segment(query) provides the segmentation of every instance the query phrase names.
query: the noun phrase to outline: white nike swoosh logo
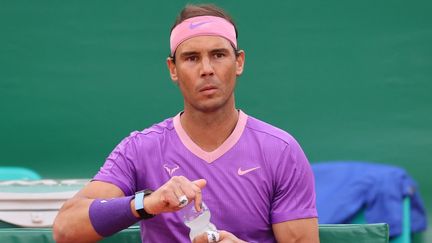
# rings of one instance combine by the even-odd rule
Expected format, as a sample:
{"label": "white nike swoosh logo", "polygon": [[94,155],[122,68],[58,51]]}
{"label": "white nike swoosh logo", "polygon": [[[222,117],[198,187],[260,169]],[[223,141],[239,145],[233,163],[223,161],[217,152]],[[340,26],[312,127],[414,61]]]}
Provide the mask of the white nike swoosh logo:
{"label": "white nike swoosh logo", "polygon": [[259,166],[257,167],[251,168],[246,170],[242,170],[240,167],[238,170],[238,175],[239,175],[241,176],[253,171],[258,169],[260,168]]}

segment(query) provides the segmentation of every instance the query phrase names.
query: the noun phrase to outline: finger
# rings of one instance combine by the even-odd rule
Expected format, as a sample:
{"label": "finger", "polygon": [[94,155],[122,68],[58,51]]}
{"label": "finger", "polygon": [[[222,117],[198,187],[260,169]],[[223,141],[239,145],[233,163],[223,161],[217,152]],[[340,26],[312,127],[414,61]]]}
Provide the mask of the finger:
{"label": "finger", "polygon": [[177,183],[172,186],[175,188],[173,188],[175,196],[176,196],[178,203],[177,201],[177,206],[182,207],[186,206],[188,203],[189,202],[188,197],[184,191],[183,191],[181,183]]}
{"label": "finger", "polygon": [[179,180],[179,185],[180,189],[184,195],[186,195],[188,199],[192,200],[195,198],[197,190],[198,191],[200,191],[200,188],[186,178],[184,177],[180,177]]}
{"label": "finger", "polygon": [[223,230],[219,230],[221,231],[218,231],[219,235],[219,242],[227,243],[232,242],[236,242],[237,238],[238,237],[236,237],[231,233]]}
{"label": "finger", "polygon": [[184,178],[185,182],[181,184],[181,189],[185,194],[189,200],[190,201],[194,200],[194,202],[195,208],[197,212],[201,211],[202,205],[202,195],[200,187],[199,187],[194,183]]}
{"label": "finger", "polygon": [[[195,208],[197,211],[201,211],[202,198],[201,189],[200,187],[196,185],[196,184],[185,177],[179,177],[181,190],[182,190],[187,197],[190,203],[193,199],[195,202]],[[205,180],[201,179],[199,183],[202,187],[202,184],[205,184]]]}
{"label": "finger", "polygon": [[177,206],[180,208],[186,207],[185,206],[190,202],[189,198],[193,198],[194,192],[189,188],[191,183],[188,179],[182,176],[176,176],[172,178],[171,185],[170,185],[173,189],[174,193],[178,200]]}
{"label": "finger", "polygon": [[193,181],[193,183],[195,186],[194,188],[195,192],[195,196],[194,200],[195,204],[195,208],[197,211],[201,211],[202,207],[202,196],[201,189],[205,187],[207,182],[206,181],[205,179],[201,179]]}
{"label": "finger", "polygon": [[181,185],[182,181],[179,176],[175,176],[170,180],[170,184],[169,186],[172,190],[174,193],[176,197],[180,197],[180,196],[184,195],[183,190],[182,192]]}
{"label": "finger", "polygon": [[196,185],[201,189],[202,189],[206,186],[207,182],[205,179],[199,179],[192,182]]}
{"label": "finger", "polygon": [[201,191],[197,191],[199,192],[196,192],[196,195],[194,200],[195,206],[196,211],[199,212],[202,210],[202,195]]}
{"label": "finger", "polygon": [[206,233],[201,233],[203,234],[200,234],[193,239],[192,243],[206,243],[208,242],[207,235]]}
{"label": "finger", "polygon": [[174,198],[179,198],[180,196],[185,195],[181,189],[180,185],[173,185],[171,188],[171,190],[172,194],[176,197]]}
{"label": "finger", "polygon": [[181,191],[181,190],[177,179],[173,177],[172,179],[165,184],[162,192],[163,198],[164,203],[166,203],[166,206],[172,210],[178,210],[178,206],[180,205],[179,197],[180,197],[185,194]]}
{"label": "finger", "polygon": [[200,234],[193,239],[192,243],[214,243],[219,241],[219,233],[216,231],[210,230],[205,232],[201,234]]}
{"label": "finger", "polygon": [[206,231],[207,237],[208,242],[210,243],[214,243],[219,241],[220,237],[218,231],[211,230],[207,230],[209,231]]}
{"label": "finger", "polygon": [[240,242],[230,239],[226,238],[228,239],[225,239],[218,242],[220,243],[240,243]]}
{"label": "finger", "polygon": [[187,195],[183,195],[178,198],[179,202],[179,203],[178,207],[182,208],[189,204],[189,201],[187,197],[185,196]]}
{"label": "finger", "polygon": [[[191,181],[185,177],[181,176],[173,178],[175,182],[177,182],[183,195],[179,195],[178,196],[179,192],[176,192],[177,196],[179,197],[184,195],[188,198],[188,202],[187,203],[191,202],[193,199],[195,202],[195,208],[197,211],[201,211],[202,198],[201,191],[201,187],[203,187],[206,185],[206,181],[204,179],[200,179],[195,181]],[[181,204],[182,206],[186,204]]]}

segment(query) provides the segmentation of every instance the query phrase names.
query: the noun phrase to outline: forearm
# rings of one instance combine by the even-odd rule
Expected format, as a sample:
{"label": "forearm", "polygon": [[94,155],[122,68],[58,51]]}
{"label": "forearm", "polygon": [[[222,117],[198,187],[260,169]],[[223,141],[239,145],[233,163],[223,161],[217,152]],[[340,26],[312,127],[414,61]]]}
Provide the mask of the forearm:
{"label": "forearm", "polygon": [[[133,196],[125,197],[121,189],[114,185],[104,182],[92,181],[73,198],[69,200],[64,204],[56,218],[53,228],[53,233],[55,241],[60,243],[75,242],[94,242],[111,235],[121,230],[126,228],[140,220],[139,216],[135,209]],[[158,214],[166,212],[174,212],[180,210],[178,198],[174,192],[181,188],[179,195],[183,193],[191,200],[195,200],[195,205],[198,209],[201,202],[201,188],[205,186],[206,181],[201,179],[192,182],[183,177],[174,177],[149,196],[144,198],[144,210],[150,214]]]}
{"label": "forearm", "polygon": [[64,204],[56,218],[53,227],[53,232],[54,240],[59,243],[76,242],[80,242],[84,243],[91,242],[96,242],[102,238],[95,230],[91,223],[89,215],[89,208],[94,199],[76,197],[69,200]]}

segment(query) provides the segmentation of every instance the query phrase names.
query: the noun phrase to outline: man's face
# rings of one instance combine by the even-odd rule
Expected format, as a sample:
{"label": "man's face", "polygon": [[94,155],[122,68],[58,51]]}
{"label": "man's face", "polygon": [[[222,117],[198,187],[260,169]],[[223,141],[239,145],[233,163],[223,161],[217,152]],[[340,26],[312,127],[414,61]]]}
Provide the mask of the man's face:
{"label": "man's face", "polygon": [[175,63],[169,58],[167,62],[172,80],[178,84],[184,98],[185,110],[192,109],[204,112],[211,112],[225,107],[234,106],[234,90],[236,82],[236,77],[243,72],[244,56],[242,51],[239,56],[235,55],[234,50],[229,41],[222,37],[216,36],[198,36],[187,40],[178,46],[176,53],[176,58]]}

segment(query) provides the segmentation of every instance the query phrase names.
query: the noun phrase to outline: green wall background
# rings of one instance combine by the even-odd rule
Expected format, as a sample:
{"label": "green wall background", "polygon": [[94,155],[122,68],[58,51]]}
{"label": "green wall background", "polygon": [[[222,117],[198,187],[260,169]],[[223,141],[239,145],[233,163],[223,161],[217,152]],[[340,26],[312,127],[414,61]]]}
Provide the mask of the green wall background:
{"label": "green wall background", "polygon": [[[432,212],[431,148],[432,144],[432,1],[264,1],[221,1],[216,2],[232,14],[238,25],[240,47],[246,51],[246,73],[240,78],[236,95],[238,106],[249,114],[285,129],[298,139],[312,162],[330,160],[359,160],[393,164],[404,167],[417,181],[428,210]],[[40,1],[0,1],[0,165],[13,165],[30,167],[46,177],[88,178],[94,174],[117,143],[134,130],[140,130],[175,114],[182,109],[182,99],[175,85],[170,81],[165,62],[169,49],[169,30],[178,11],[185,5],[186,1]]]}

